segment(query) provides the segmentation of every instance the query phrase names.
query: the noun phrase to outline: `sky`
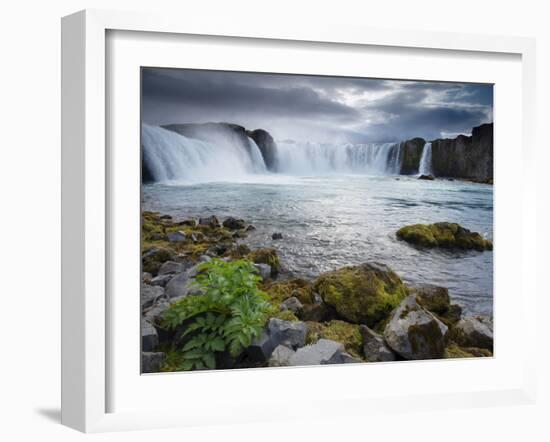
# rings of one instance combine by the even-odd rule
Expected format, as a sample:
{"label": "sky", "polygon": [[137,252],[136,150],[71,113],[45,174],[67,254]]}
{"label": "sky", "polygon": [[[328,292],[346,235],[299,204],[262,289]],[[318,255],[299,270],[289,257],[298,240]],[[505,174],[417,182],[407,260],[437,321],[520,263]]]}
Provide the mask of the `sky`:
{"label": "sky", "polygon": [[432,140],[438,138],[452,138],[461,133],[470,134],[473,127],[493,121],[493,86],[488,84],[437,82],[359,78],[232,72],[178,69],[142,68],[142,119],[144,123],[155,125],[187,123],[224,122],[239,124],[250,130],[261,128],[267,130],[277,140],[360,143],[400,141],[416,137]]}

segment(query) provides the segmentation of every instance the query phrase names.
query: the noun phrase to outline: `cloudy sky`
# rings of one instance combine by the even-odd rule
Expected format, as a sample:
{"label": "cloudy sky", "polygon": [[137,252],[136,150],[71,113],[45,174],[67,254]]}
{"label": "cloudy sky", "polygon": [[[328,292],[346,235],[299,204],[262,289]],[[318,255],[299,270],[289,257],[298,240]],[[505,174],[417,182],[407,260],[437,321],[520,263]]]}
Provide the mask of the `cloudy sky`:
{"label": "cloudy sky", "polygon": [[472,127],[493,120],[493,85],[409,81],[335,77],[245,73],[175,69],[143,68],[142,73],[142,117],[144,122],[155,125],[196,122],[227,122],[239,124],[249,129],[263,128],[271,133],[275,139],[326,142],[392,142],[419,136],[430,140],[443,137],[453,137],[460,133],[470,134]]}

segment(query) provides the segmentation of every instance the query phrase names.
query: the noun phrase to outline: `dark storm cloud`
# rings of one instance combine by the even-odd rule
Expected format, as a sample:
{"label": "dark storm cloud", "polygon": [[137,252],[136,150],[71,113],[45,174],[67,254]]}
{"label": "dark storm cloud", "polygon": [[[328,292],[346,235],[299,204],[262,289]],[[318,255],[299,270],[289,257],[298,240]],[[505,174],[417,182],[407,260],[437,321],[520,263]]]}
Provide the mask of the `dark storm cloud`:
{"label": "dark storm cloud", "polygon": [[147,68],[142,71],[142,114],[144,122],[151,124],[218,121],[237,123],[251,129],[261,127],[271,132],[275,138],[306,139],[312,141],[347,141],[351,142],[394,141],[419,136],[430,139],[461,133],[470,133],[472,127],[492,120],[493,89],[491,85],[309,76]]}

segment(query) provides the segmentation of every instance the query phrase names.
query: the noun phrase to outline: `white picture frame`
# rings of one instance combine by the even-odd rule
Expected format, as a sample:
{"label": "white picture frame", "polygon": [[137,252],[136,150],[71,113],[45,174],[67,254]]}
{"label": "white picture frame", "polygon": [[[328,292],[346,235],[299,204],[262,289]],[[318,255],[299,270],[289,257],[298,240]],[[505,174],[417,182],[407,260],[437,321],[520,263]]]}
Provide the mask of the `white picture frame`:
{"label": "white picture frame", "polygon": [[[413,31],[392,32],[385,30],[336,26],[308,26],[299,28],[278,24],[227,21],[223,23],[198,18],[183,23],[178,17],[156,16],[150,14],[87,10],[63,18],[62,25],[62,357],[62,424],[86,432],[240,422],[341,414],[366,414],[375,410],[435,409],[533,402],[535,395],[534,338],[535,323],[521,316],[516,323],[526,337],[522,349],[523,359],[507,382],[495,388],[424,394],[389,391],[386,395],[378,396],[375,404],[360,392],[354,396],[333,396],[323,400],[312,398],[306,411],[301,402],[284,408],[266,403],[246,402],[246,394],[233,400],[232,408],[222,401],[207,415],[199,405],[194,412],[175,408],[132,411],[111,411],[109,404],[109,393],[113,387],[109,373],[111,360],[109,336],[110,313],[109,292],[109,243],[112,239],[109,178],[108,134],[106,128],[109,89],[106,74],[108,52],[106,38],[108,32],[152,32],[167,35],[192,35],[282,41],[288,44],[303,42],[349,46],[374,46],[381,48],[423,49],[446,52],[453,51],[477,54],[510,54],[521,58],[521,156],[523,163],[521,197],[521,258],[522,269],[520,307],[537,304],[534,279],[525,277],[528,271],[525,256],[536,256],[534,235],[535,205],[534,178],[527,173],[534,160],[535,44],[532,39]],[[347,369],[346,377],[360,376],[361,367],[321,367],[325,376],[336,376],[335,370]],[[433,361],[419,368],[443,370],[447,362]],[[197,382],[208,380],[211,373],[193,374]],[[217,389],[224,388],[219,376],[211,379]],[[275,375],[275,370],[267,370],[258,381]],[[506,250],[497,246],[495,253],[505,254]],[[247,376],[246,370],[230,376]],[[375,365],[377,371],[390,366]],[[287,380],[292,372],[284,370]]]}

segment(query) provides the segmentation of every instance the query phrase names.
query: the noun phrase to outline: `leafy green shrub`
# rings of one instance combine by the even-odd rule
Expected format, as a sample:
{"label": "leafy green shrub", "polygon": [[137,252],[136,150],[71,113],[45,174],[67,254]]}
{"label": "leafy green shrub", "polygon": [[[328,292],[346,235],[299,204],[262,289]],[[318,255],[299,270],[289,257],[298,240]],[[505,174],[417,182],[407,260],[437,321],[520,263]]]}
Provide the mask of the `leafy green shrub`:
{"label": "leafy green shrub", "polygon": [[227,262],[217,259],[199,266],[201,272],[196,278],[196,283],[204,293],[196,296],[189,296],[173,304],[166,312],[164,325],[168,328],[175,329],[185,322],[187,324],[181,336],[190,338],[185,342],[180,350],[183,362],[177,369],[182,370],[202,369],[207,368],[212,369],[216,368],[216,353],[227,351],[234,357],[238,356],[261,332],[271,308],[268,302],[268,296],[257,287],[260,280],[252,263],[246,260]]}

